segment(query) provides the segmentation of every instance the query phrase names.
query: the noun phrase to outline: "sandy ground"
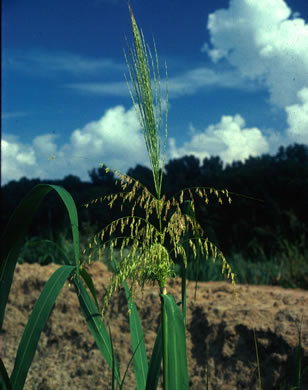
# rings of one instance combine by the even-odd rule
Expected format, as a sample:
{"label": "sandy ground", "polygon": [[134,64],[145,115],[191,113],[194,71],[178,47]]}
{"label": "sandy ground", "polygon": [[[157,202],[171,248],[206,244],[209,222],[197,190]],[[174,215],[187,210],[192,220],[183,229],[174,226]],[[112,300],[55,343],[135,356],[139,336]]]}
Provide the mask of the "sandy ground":
{"label": "sandy ground", "polygon": [[[302,356],[304,365],[308,366],[308,291],[284,289],[278,287],[237,285],[238,299],[234,298],[232,285],[226,282],[203,282],[198,284],[197,299],[193,300],[195,284],[190,281],[187,292],[187,348],[190,382],[190,389],[206,389],[206,354],[208,358],[210,390],[257,389],[256,362],[253,329],[255,329],[258,342],[263,389],[280,389],[281,384],[290,382],[294,350],[298,341],[298,327],[302,318]],[[111,373],[92,337],[82,316],[74,289],[66,285],[59,296],[41,336],[36,354],[28,375],[25,388],[29,390],[70,389],[110,389]],[[6,312],[3,330],[0,343],[0,353],[8,372],[12,371],[18,344],[29,315],[45,283],[58,266],[54,265],[44,266],[24,264],[17,266]],[[123,291],[119,291],[112,300],[104,322],[110,326],[122,376],[132,353],[131,349],[126,299]],[[143,296],[139,293],[136,299],[144,331],[148,356],[151,354],[159,322],[160,301],[158,288],[150,286],[145,289]],[[111,277],[105,265],[97,262],[90,265],[88,269],[92,276],[100,299]],[[180,279],[170,280],[167,291],[180,301]],[[130,369],[123,389],[136,389],[133,369]],[[308,389],[308,377],[301,388]]]}

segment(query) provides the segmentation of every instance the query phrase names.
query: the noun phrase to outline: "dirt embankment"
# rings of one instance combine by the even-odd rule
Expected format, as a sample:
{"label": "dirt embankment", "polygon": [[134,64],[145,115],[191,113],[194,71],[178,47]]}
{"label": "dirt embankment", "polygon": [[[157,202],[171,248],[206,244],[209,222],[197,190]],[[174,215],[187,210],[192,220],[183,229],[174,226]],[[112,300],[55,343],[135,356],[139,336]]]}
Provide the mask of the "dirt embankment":
{"label": "dirt embankment", "polygon": [[[237,285],[238,300],[234,299],[232,284],[224,282],[198,283],[197,298],[194,303],[194,282],[189,282],[187,293],[187,349],[191,389],[206,389],[206,357],[208,353],[209,381],[209,388],[213,390],[257,389],[256,362],[253,329],[255,329],[258,343],[263,389],[280,389],[280,385],[287,382],[292,374],[293,354],[298,341],[298,327],[302,318],[302,343],[304,364],[308,366],[308,291],[284,289],[277,287]],[[66,286],[61,293],[41,336],[38,348],[27,378],[25,389],[38,389],[42,390],[57,389],[110,389],[111,373],[98,350],[81,313],[74,289]],[[17,266],[6,312],[2,337],[2,348],[1,355],[7,370],[11,372],[18,344],[29,315],[45,283],[58,266],[53,265],[44,266],[24,264]],[[105,323],[110,326],[122,376],[131,355],[130,336],[125,295],[122,290],[112,299]],[[143,295],[137,295],[136,304],[139,309],[146,340],[147,351],[149,357],[153,347],[159,322],[160,304],[158,288],[147,287]],[[104,264],[98,262],[90,265],[88,269],[92,275],[100,298],[111,276]],[[180,279],[169,282],[168,291],[180,301]],[[124,389],[135,389],[133,369],[129,369]],[[308,389],[308,378],[302,388]]]}

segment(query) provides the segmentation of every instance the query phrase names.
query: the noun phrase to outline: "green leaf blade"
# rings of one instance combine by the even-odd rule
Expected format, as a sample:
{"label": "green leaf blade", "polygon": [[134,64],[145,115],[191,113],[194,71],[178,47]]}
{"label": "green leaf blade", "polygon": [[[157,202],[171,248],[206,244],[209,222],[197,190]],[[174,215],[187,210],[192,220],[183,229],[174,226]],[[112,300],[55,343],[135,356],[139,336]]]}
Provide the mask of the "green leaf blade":
{"label": "green leaf blade", "polygon": [[156,390],[157,388],[159,378],[160,374],[160,370],[162,357],[162,327],[160,323],[155,342],[150,361],[148,375],[146,385],[146,390]]}
{"label": "green leaf blade", "polygon": [[186,340],[184,320],[182,312],[176,303],[172,295],[166,295],[162,294],[161,296],[163,300],[163,311],[164,321],[166,321],[165,328],[166,333],[163,338],[167,354],[167,363],[168,367],[167,374],[165,378],[164,388],[169,390],[178,389],[184,390],[188,389],[188,374],[186,348]]}
{"label": "green leaf blade", "polygon": [[74,250],[77,273],[79,275],[79,260],[80,256],[78,222],[78,216],[76,206],[72,197],[65,189],[59,186],[47,184],[39,184],[32,189],[21,201],[14,211],[4,233],[1,238],[0,255],[0,329],[2,329],[3,320],[6,306],[11,286],[19,252],[23,244],[23,240],[40,205],[45,196],[52,190],[55,190],[64,203],[68,212],[72,228],[73,241],[74,245]]}
{"label": "green leaf blade", "polygon": [[87,291],[82,283],[78,283],[77,279],[74,278],[73,281],[75,288],[79,301],[82,312],[87,322],[88,327],[102,355],[106,361],[112,371],[114,369],[116,379],[119,385],[121,383],[119,371],[117,363],[114,356],[112,344],[108,333],[95,304],[90,297]]}
{"label": "green leaf blade", "polygon": [[19,390],[23,389],[27,374],[33,360],[41,333],[44,328],[54,304],[65,282],[72,272],[74,271],[75,267],[66,265],[57,269],[49,279],[44,287],[42,292],[35,305],[25,328],[17,351],[14,368],[13,369],[10,380],[14,390]]}
{"label": "green leaf blade", "polygon": [[140,320],[136,306],[133,300],[128,286],[126,282],[124,282],[125,293],[128,301],[129,308],[131,308],[131,314],[129,317],[130,329],[132,348],[134,355],[133,359],[137,390],[144,390],[146,386],[146,382],[148,373],[148,365],[145,346],[144,340],[144,336],[142,330]]}
{"label": "green leaf blade", "polygon": [[9,377],[3,362],[1,358],[0,359],[0,389],[3,390],[12,390],[12,388]]}

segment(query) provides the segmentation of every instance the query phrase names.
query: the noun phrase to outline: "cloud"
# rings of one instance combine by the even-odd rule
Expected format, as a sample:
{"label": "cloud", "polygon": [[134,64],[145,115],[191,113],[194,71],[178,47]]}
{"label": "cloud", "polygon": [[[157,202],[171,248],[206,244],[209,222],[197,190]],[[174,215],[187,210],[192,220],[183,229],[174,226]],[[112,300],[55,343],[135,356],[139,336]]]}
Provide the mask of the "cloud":
{"label": "cloud", "polygon": [[15,137],[3,137],[1,142],[2,150],[2,185],[11,180],[18,180],[22,177],[48,179],[61,179],[69,174],[73,174],[84,180],[89,180],[88,171],[99,167],[101,163],[124,172],[137,164],[148,165],[148,160],[146,148],[134,107],[126,111],[123,106],[116,106],[106,111],[100,119],[86,124],[83,128],[74,130],[68,143],[61,146],[56,142],[59,137],[53,134],[45,134],[34,138],[33,142],[29,145],[24,144]]}
{"label": "cloud", "polygon": [[230,5],[228,9],[220,9],[209,15],[207,25],[210,35],[211,46],[206,42],[202,48],[202,52],[207,52],[212,61],[216,64],[223,59],[233,66],[233,70],[223,73],[211,71],[190,72],[186,79],[187,83],[179,81],[174,83],[180,93],[184,90],[193,92],[199,85],[193,81],[198,79],[200,85],[207,83],[227,87],[242,87],[249,86],[256,89],[262,86],[268,88],[271,104],[286,112],[287,124],[285,132],[278,132],[272,129],[246,128],[244,118],[239,115],[231,116],[223,115],[219,123],[210,125],[203,131],[196,131],[191,124],[190,139],[181,146],[177,147],[175,139],[170,139],[170,157],[175,158],[189,154],[193,154],[201,159],[214,155],[219,155],[225,164],[237,160],[245,160],[250,156],[254,156],[264,153],[273,152],[278,146],[296,142],[308,143],[308,25],[296,14],[292,15],[291,11],[283,0],[265,0],[261,2],[249,0],[230,0]]}
{"label": "cloud", "polygon": [[104,58],[92,58],[68,52],[51,52],[46,50],[37,49],[25,51],[23,50],[7,51],[3,51],[4,67],[5,70],[12,70],[25,71],[32,74],[41,75],[45,76],[49,73],[60,72],[65,72],[76,75],[94,74],[99,74],[99,72],[123,71],[126,67],[124,65],[115,63],[112,59]]}
{"label": "cloud", "polygon": [[191,125],[191,137],[190,141],[184,143],[182,147],[177,147],[176,142],[174,138],[170,138],[169,143],[169,158],[178,158],[185,155],[194,155],[202,161],[206,157],[213,155],[219,155],[225,163],[230,163],[235,160],[239,160],[243,161],[251,156],[255,156],[269,152],[269,143],[258,128],[246,128],[244,119],[239,115],[233,116],[222,116],[220,122],[216,124],[208,126],[204,131],[196,131]]}
{"label": "cloud", "polygon": [[67,84],[66,87],[76,90],[80,92],[92,95],[108,96],[129,97],[129,91],[126,82],[110,82],[106,83],[96,82],[82,82],[76,83]]}
{"label": "cloud", "polygon": [[[199,67],[172,77],[168,77],[168,92],[170,98],[176,98],[187,95],[192,95],[203,89],[208,89],[211,87],[240,89],[248,91],[260,89],[258,85],[248,80],[243,78],[239,72],[235,70],[219,72],[213,69],[206,67]],[[66,87],[74,89],[80,92],[93,95],[110,96],[128,97],[129,93],[126,81],[121,82],[84,82],[67,84]],[[164,90],[165,80],[161,80],[162,93]],[[154,89],[154,82],[153,84],[153,91]]]}
{"label": "cloud", "polygon": [[292,105],[286,107],[288,128],[287,129],[287,135],[291,142],[305,143],[308,144],[308,88],[304,88],[298,92],[298,98],[301,103]]}
{"label": "cloud", "polygon": [[[135,111],[133,107],[126,111],[123,106],[116,106],[106,111],[100,119],[86,124],[83,128],[74,130],[70,137],[69,142],[60,146],[58,140],[60,136],[53,134],[46,134],[35,137],[30,145],[24,144],[16,137],[5,137],[2,141],[2,185],[12,180],[18,180],[22,177],[48,179],[61,179],[70,174],[76,175],[83,180],[89,180],[88,171],[102,164],[126,172],[128,168],[133,167],[137,164],[148,165],[148,159],[143,137]],[[191,126],[191,140],[178,147],[174,138],[169,138],[169,147],[167,151],[167,158],[178,158],[184,155],[193,154],[201,160],[212,155],[219,155],[225,163],[230,163],[234,160],[244,160],[251,156],[255,156],[269,151],[269,143],[258,128],[246,128],[244,119],[239,115],[233,116],[222,116],[220,122],[209,126],[203,131],[198,131]]]}
{"label": "cloud", "polygon": [[31,145],[21,144],[13,140],[9,141],[10,140],[1,139],[1,151],[2,155],[1,162],[1,167],[2,181],[3,183],[9,180],[26,176],[30,173],[37,163],[34,149]]}
{"label": "cloud", "polygon": [[[284,134],[270,129],[260,129],[256,127],[247,128],[242,115],[222,115],[219,122],[208,126],[202,130],[197,130],[191,125],[190,139],[179,147],[174,138],[170,138],[167,158],[177,158],[191,153],[202,159],[217,154],[226,163],[274,151],[277,146],[295,142],[308,143],[308,25],[281,0],[230,0],[230,8],[218,10],[209,15],[207,26],[210,34],[210,43],[204,43],[202,50],[208,54],[214,65],[213,67],[198,67],[168,78],[169,97],[174,98],[194,94],[204,89],[215,87],[254,90],[264,87],[269,90],[269,102],[286,113],[286,128]],[[72,133],[69,142],[61,146],[59,138],[48,133],[35,138],[31,144],[24,144],[16,138],[6,137],[2,138],[2,177],[5,182],[23,177],[62,178],[68,174],[74,174],[85,180],[89,180],[87,171],[103,163],[124,171],[138,163],[148,165],[148,160],[143,138],[134,108],[126,111],[121,105],[108,109],[100,119],[89,123]],[[126,70],[125,65],[120,65],[109,59],[93,59],[69,53],[52,53],[37,50],[6,56],[6,65],[13,69],[20,69],[43,74],[59,72],[68,72],[83,76],[104,71]],[[126,82],[85,82],[77,82],[65,85],[83,93],[101,95],[127,97],[128,93]],[[164,92],[164,79],[160,84]],[[221,67],[217,62],[224,60]],[[55,160],[47,159],[55,155]],[[8,114],[7,118],[15,116]]]}
{"label": "cloud", "polygon": [[14,119],[27,116],[30,114],[27,112],[2,112],[1,115],[1,119],[5,119],[3,120],[10,119]]}
{"label": "cloud", "polygon": [[232,0],[228,9],[220,9],[209,15],[207,27],[210,33],[211,49],[207,43],[203,46],[202,50],[207,52],[214,63],[224,58],[239,71],[241,75],[264,84],[269,90],[271,103],[279,107],[283,108],[296,102],[298,91],[308,84],[308,26],[303,19],[299,18],[297,14],[293,14],[293,19],[289,19],[292,14],[290,9],[283,0],[265,0],[261,1],[241,0]]}
{"label": "cloud", "polygon": [[139,162],[143,164],[147,157],[146,150],[143,137],[134,107],[127,111],[120,105],[108,110],[99,121],[94,121],[89,123],[81,130],[78,129],[73,132],[70,139],[70,147],[78,154],[82,154],[86,155],[91,153],[92,157],[96,156],[100,161],[117,169],[124,170]]}
{"label": "cloud", "polygon": [[230,116],[223,115],[219,123],[210,125],[203,131],[196,131],[192,125],[190,129],[190,139],[181,146],[177,146],[174,137],[169,140],[169,158],[177,158],[184,155],[193,154],[201,160],[212,155],[219,155],[225,163],[230,163],[235,160],[244,160],[251,156],[255,156],[265,153],[273,152],[278,146],[296,142],[303,143],[308,143],[308,25],[296,14],[292,14],[290,9],[283,0],[265,0],[261,1],[245,0],[230,0],[230,8],[218,10],[209,15],[207,26],[210,34],[211,45],[205,43],[202,48],[202,52],[207,52],[212,61],[216,64],[223,59],[233,66],[233,70],[223,73],[212,71],[208,69],[200,69],[185,73],[186,77],[173,80],[173,90],[181,94],[194,92],[203,85],[220,85],[224,87],[244,87],[250,83],[251,88],[264,87],[268,88],[271,104],[286,112],[287,124],[285,132],[280,133],[272,129],[245,128],[245,121],[241,115]]}
{"label": "cloud", "polygon": [[225,71],[221,71],[219,72],[213,69],[206,67],[199,67],[186,72],[177,76],[168,78],[168,88],[171,99],[173,98],[185,95],[191,95],[203,89],[211,87],[228,88],[250,90],[255,90],[258,88],[255,84],[244,79],[237,70]]}

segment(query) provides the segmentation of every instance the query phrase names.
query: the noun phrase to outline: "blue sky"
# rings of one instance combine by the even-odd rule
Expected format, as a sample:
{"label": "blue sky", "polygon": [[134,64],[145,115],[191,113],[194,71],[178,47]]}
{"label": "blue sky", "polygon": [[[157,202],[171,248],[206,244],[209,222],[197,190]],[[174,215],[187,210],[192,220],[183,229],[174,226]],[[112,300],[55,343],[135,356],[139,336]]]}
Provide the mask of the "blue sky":
{"label": "blue sky", "polygon": [[[225,164],[265,153],[275,154],[280,145],[286,146],[295,142],[308,144],[308,9],[306,0],[195,0],[189,3],[183,0],[131,0],[131,5],[138,25],[151,49],[154,36],[161,64],[162,88],[164,88],[164,62],[167,61],[169,98],[167,160],[192,153],[202,161],[206,157],[219,155]],[[83,180],[89,180],[88,171],[102,163],[123,171],[138,164],[149,165],[141,130],[128,91],[124,75],[127,71],[123,50],[126,46],[125,36],[132,45],[131,24],[126,0],[53,0],[12,0],[2,2],[2,126],[1,157],[2,185],[22,177],[48,179],[60,179],[69,174],[77,175]]]}

